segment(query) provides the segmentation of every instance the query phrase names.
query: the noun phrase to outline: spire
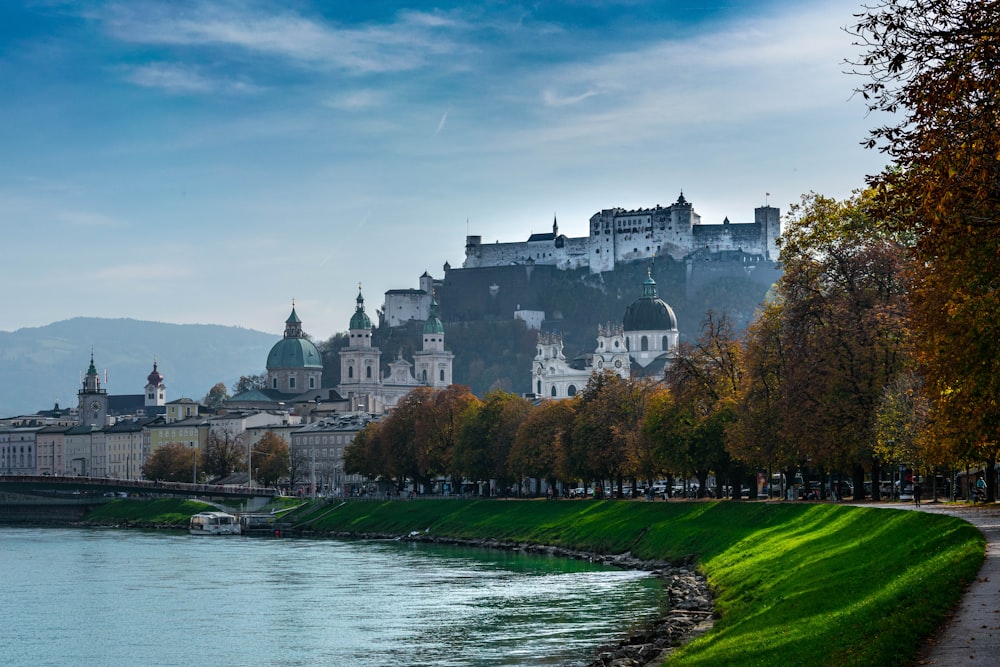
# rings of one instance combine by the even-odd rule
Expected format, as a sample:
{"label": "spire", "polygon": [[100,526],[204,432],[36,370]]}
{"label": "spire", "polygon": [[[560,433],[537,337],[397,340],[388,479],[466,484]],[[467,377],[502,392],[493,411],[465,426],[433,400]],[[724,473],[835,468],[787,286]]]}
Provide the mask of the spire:
{"label": "spire", "polygon": [[370,330],[372,327],[371,321],[365,312],[364,307],[364,300],[361,288],[361,284],[359,281],[358,286],[359,292],[356,301],[356,310],[350,320],[349,329],[354,330],[366,329]]}
{"label": "spire", "polygon": [[553,237],[557,237],[558,235],[558,225],[556,215],[554,212],[553,225]]}
{"label": "spire", "polygon": [[651,276],[651,267],[647,267],[647,278],[643,284],[643,299],[657,299],[656,282]]}
{"label": "spire", "polygon": [[295,302],[293,298],[292,303],[292,309],[290,314],[286,321],[286,325],[284,335],[285,338],[303,338],[302,327],[302,323],[295,310]]}

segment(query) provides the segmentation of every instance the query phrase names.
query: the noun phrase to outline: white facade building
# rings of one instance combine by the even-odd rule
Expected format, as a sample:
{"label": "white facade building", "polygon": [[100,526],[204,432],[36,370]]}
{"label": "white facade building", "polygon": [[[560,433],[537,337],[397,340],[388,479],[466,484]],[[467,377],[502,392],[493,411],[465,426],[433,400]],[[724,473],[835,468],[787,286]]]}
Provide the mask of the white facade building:
{"label": "white facade building", "polygon": [[483,243],[481,236],[467,236],[464,268],[502,266],[532,262],[537,265],[553,265],[563,270],[588,267],[591,273],[610,271],[619,263],[643,260],[656,256],[670,256],[679,261],[697,251],[715,252],[737,250],[769,260],[776,260],[778,256],[777,240],[780,235],[780,210],[774,207],[766,206],[756,208],[754,222],[733,224],[727,218],[720,224],[702,224],[701,218],[682,194],[670,207],[657,206],[650,209],[627,210],[620,208],[606,209],[594,214],[589,222],[589,236],[573,238],[560,235],[555,220],[552,233],[532,234],[526,242]]}

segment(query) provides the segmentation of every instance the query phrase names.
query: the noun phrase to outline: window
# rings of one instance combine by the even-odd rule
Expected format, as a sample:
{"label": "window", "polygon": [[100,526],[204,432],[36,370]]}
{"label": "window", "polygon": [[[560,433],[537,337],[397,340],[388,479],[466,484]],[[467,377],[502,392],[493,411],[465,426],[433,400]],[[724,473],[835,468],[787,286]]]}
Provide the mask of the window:
{"label": "window", "polygon": [[277,389],[278,387],[278,381],[276,377],[274,378],[272,378],[272,389]]}
{"label": "window", "polygon": [[569,397],[575,396],[577,391],[575,385],[569,385],[567,393]]}
{"label": "window", "polygon": [[648,351],[648,344],[649,346],[647,335],[646,337],[645,335],[641,337],[640,344],[640,350],[643,351]]}
{"label": "window", "polygon": [[353,378],[354,374],[353,373],[353,366],[349,366],[348,369],[348,378]]}
{"label": "window", "polygon": [[444,369],[441,369],[439,373],[439,381],[444,383],[445,379],[445,373]]}
{"label": "window", "polygon": [[368,379],[372,379],[372,369],[369,365],[366,369],[366,375]]}
{"label": "window", "polygon": [[539,379],[537,382],[537,387],[536,392],[537,394],[541,394],[542,392],[541,382]]}
{"label": "window", "polygon": [[427,372],[424,368],[421,372],[421,382],[425,383],[426,385],[427,381]]}
{"label": "window", "polygon": [[555,386],[554,385],[551,389],[551,395],[552,397],[556,397],[557,395],[557,391]]}
{"label": "window", "polygon": [[669,349],[668,344],[668,338],[667,336],[663,336],[661,345],[663,350],[667,350]]}
{"label": "window", "polygon": [[292,376],[288,378],[288,385],[290,389],[294,389],[296,386],[296,377]]}
{"label": "window", "polygon": [[315,377],[310,377],[309,380],[309,389],[314,389],[315,387]]}

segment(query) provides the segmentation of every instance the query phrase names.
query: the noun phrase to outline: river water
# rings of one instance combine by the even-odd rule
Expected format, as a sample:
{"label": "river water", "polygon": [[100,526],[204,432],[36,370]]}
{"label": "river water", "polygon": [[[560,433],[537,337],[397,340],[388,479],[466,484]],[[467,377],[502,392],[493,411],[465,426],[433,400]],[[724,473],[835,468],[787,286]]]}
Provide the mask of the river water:
{"label": "river water", "polygon": [[0,527],[0,663],[12,665],[177,665],[248,665],[451,666],[575,665],[592,658],[597,647],[625,635],[632,626],[666,611],[661,582],[646,573],[623,571],[574,560],[500,551],[387,541],[364,541],[193,537],[180,532]]}

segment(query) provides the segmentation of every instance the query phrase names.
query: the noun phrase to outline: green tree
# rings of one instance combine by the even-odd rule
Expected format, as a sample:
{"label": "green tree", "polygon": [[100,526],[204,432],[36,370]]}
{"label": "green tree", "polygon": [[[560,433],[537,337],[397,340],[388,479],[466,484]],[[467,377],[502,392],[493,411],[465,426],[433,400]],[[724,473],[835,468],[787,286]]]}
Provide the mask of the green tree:
{"label": "green tree", "polygon": [[267,371],[251,375],[241,375],[238,381],[232,386],[231,395],[234,396],[253,390],[259,390],[267,388]]}

